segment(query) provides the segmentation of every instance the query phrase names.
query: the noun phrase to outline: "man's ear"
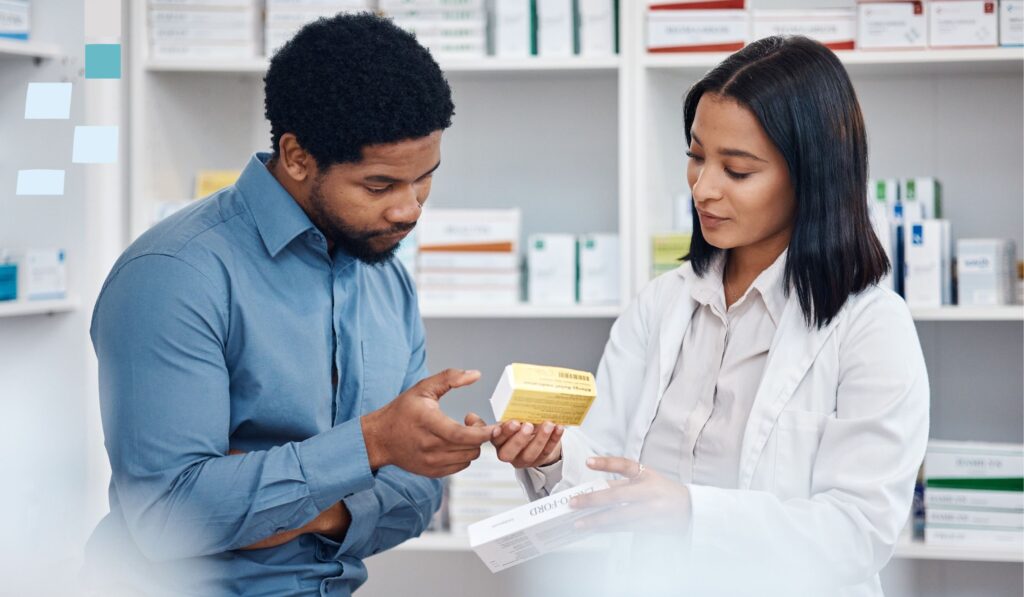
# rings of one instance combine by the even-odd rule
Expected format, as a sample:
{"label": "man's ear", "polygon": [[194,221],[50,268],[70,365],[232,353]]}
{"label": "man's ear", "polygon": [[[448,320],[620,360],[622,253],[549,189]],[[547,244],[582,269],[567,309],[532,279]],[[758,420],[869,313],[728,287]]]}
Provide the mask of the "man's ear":
{"label": "man's ear", "polygon": [[286,133],[280,138],[278,147],[279,159],[282,168],[292,180],[299,184],[315,177],[317,172],[316,160],[301,146],[293,133]]}

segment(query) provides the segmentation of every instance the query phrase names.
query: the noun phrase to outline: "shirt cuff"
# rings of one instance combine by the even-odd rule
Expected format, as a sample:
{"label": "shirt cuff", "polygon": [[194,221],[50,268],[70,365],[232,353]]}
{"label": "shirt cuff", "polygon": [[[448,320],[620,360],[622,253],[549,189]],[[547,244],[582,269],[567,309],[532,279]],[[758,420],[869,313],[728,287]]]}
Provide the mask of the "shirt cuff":
{"label": "shirt cuff", "polygon": [[374,554],[366,553],[366,545],[376,530],[380,514],[380,504],[375,492],[371,490],[366,490],[351,495],[342,499],[350,515],[350,524],[341,543],[322,535],[316,534],[317,538],[325,548],[323,559],[330,561],[338,561],[345,554],[361,558]]}
{"label": "shirt cuff", "polygon": [[526,470],[531,482],[534,492],[540,495],[550,495],[553,489],[562,480],[562,465],[563,461],[561,459],[549,465],[544,466],[527,468]]}
{"label": "shirt cuff", "polygon": [[299,462],[308,485],[311,497],[320,513],[350,495],[373,488],[375,480],[370,467],[361,425],[360,418],[355,418],[297,444]]}

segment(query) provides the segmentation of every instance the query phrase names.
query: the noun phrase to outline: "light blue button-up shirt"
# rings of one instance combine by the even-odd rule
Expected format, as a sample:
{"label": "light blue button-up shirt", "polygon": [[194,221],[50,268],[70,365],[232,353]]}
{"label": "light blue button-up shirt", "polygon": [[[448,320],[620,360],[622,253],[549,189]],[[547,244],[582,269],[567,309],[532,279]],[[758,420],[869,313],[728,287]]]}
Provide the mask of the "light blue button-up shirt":
{"label": "light blue button-up shirt", "polygon": [[[421,533],[440,502],[440,483],[390,467],[371,472],[358,417],[382,406],[426,375],[424,333],[412,280],[396,260],[369,266],[338,250],[330,255],[323,235],[266,168],[267,154],[255,155],[236,184],[165,220],[138,239],[118,260],[103,287],[92,320],[92,338],[99,362],[101,410],[112,474],[109,492],[111,510],[90,539],[87,570],[135,587],[154,594],[347,595],[367,578],[362,559]],[[238,550],[283,530],[299,528],[339,501],[344,501],[353,518],[342,545],[319,535],[307,535],[275,548],[250,551]]]}

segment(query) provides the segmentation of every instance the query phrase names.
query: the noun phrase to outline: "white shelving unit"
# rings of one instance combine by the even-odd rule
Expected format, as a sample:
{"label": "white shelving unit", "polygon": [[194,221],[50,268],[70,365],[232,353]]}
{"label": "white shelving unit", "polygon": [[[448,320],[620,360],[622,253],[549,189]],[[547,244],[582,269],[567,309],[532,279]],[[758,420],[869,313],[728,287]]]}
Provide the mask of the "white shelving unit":
{"label": "white shelving unit", "polygon": [[[928,545],[923,542],[904,539],[897,545],[894,557],[902,559],[919,560],[969,561],[984,562],[1024,562],[1024,552],[1015,552],[1011,550],[1003,550],[939,547]],[[424,534],[400,545],[397,549],[405,551],[414,551],[471,552],[468,537],[455,535],[445,532],[424,533]],[[578,546],[577,549],[595,549],[602,546],[593,543]]]}
{"label": "white shelving unit", "polygon": [[0,302],[0,318],[29,316],[38,315],[50,315],[69,312],[76,310],[80,306],[80,301],[75,297],[69,297],[65,299],[53,300],[27,301],[16,301]]}
{"label": "white shelving unit", "polygon": [[17,57],[26,57],[40,60],[56,58],[61,55],[61,50],[58,45],[31,41],[23,41],[8,39],[0,39],[0,58]]}
{"label": "white shelving unit", "polygon": [[[876,74],[940,74],[992,72],[1019,72],[1024,55],[1024,49],[1007,47],[1003,48],[912,50],[904,51],[875,51],[863,50],[841,51],[836,53],[851,73],[856,76]],[[727,57],[728,53],[683,53],[679,54],[645,54],[641,64],[646,68],[653,69],[706,71],[719,63]]]}
{"label": "white shelving unit", "polygon": [[[497,74],[513,72],[524,72],[528,73],[601,70],[613,71],[618,69],[621,62],[618,57],[592,57],[547,58],[537,57],[514,59],[502,59],[490,57],[470,60],[448,60],[441,63],[442,68],[449,73],[471,72]],[[254,58],[245,60],[215,61],[175,60],[147,60],[145,69],[150,72],[186,72],[243,73],[264,74],[270,62],[265,58]]]}
{"label": "white shelving unit", "polygon": [[[644,2],[620,2],[620,56],[597,59],[484,59],[442,63],[454,92],[457,111],[453,127],[445,133],[442,166],[429,201],[440,207],[522,207],[524,235],[533,232],[616,232],[620,235],[623,304],[597,307],[477,306],[422,305],[430,346],[430,369],[469,366],[485,371],[484,380],[441,403],[454,414],[471,410],[486,412],[486,396],[503,364],[532,355],[546,362],[595,370],[611,322],[649,279],[651,233],[668,232],[673,197],[686,188],[681,103],[688,88],[726,54],[648,55],[644,50]],[[944,184],[944,208],[957,236],[1013,237],[1021,248],[1024,188],[1020,179],[1024,48],[887,52],[850,51],[839,54],[853,78],[868,123],[872,177],[937,176]],[[132,4],[130,57],[130,228],[133,239],[152,224],[157,203],[189,196],[197,169],[241,169],[253,151],[269,148],[269,127],[263,120],[262,79],[268,60],[183,62],[149,60],[144,3]],[[991,420],[1016,416],[1022,410],[1020,341],[1024,307],[913,309],[932,376],[934,431],[951,439],[1021,441],[1018,432],[1003,424],[998,437],[988,436]],[[906,542],[895,553],[901,563],[924,567],[941,560],[1021,563],[1020,554],[944,549]],[[398,551],[466,553],[466,539],[438,534],[407,541]],[[992,351],[1005,358],[989,364]],[[1011,564],[1006,574],[1020,574]]]}
{"label": "white shelving unit", "polygon": [[894,557],[911,560],[930,560],[976,562],[989,562],[1020,563],[1024,562],[1024,552],[1020,551],[989,549],[944,547],[929,545],[923,542],[905,540],[897,545]]}
{"label": "white shelving unit", "polygon": [[1024,321],[1024,306],[1018,305],[1011,306],[983,307],[951,306],[932,308],[912,308],[911,311],[915,320],[921,322],[939,321],[1010,322],[1019,322]]}
{"label": "white shelving unit", "polygon": [[478,305],[465,306],[457,305],[437,305],[431,304],[421,305],[421,314],[423,318],[434,319],[521,319],[527,318],[550,319],[614,319],[620,314],[621,308],[615,305],[607,306],[590,306],[580,305],[558,306],[544,306],[521,303],[516,305],[500,306]]}

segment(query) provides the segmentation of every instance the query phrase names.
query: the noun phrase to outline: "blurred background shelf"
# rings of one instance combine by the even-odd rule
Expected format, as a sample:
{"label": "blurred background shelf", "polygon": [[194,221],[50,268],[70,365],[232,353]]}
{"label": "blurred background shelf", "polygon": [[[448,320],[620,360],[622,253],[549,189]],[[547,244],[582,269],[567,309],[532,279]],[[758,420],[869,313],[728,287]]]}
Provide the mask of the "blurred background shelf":
{"label": "blurred background shelf", "polygon": [[1010,305],[1008,306],[980,307],[954,306],[948,306],[932,308],[910,308],[915,321],[1024,321],[1024,305]]}
{"label": "blurred background shelf", "polygon": [[997,549],[945,547],[929,545],[920,541],[903,540],[897,545],[894,557],[905,559],[958,561],[999,562],[1020,563],[1024,562],[1024,550],[1008,550]]}
{"label": "blurred background shelf", "polygon": [[[517,59],[488,57],[473,59],[441,61],[441,66],[446,72],[453,73],[465,72],[470,73],[505,73],[524,72],[533,73],[575,71],[614,71],[619,69],[622,60],[617,56],[610,57],[577,57],[557,58],[535,57]],[[262,74],[266,72],[269,62],[265,57],[240,60],[210,60],[206,61],[153,59],[147,60],[145,69],[150,72],[168,72]]]}
{"label": "blurred background shelf", "polygon": [[18,301],[0,302],[0,318],[29,316],[38,315],[49,315],[74,311],[80,306],[79,300],[75,297],[70,297],[65,299],[51,300],[27,301]]}
{"label": "blurred background shelf", "polygon": [[622,308],[616,305],[602,306],[569,305],[563,306],[543,306],[521,303],[514,305],[447,305],[427,304],[421,305],[421,316],[427,319],[472,319],[477,318],[500,319],[585,319],[598,318],[615,319],[621,312]]}
{"label": "blurred background shelf", "polygon": [[0,39],[0,58],[7,57],[23,57],[39,59],[50,59],[59,57],[61,53],[60,47],[54,44],[48,44],[31,41],[22,41],[6,39]]}
{"label": "blurred background shelf", "polygon": [[[1002,48],[909,50],[903,51],[838,51],[837,55],[848,68],[857,74],[945,74],[994,72],[1009,73],[1020,72],[1024,61],[1024,48]],[[643,65],[650,69],[708,70],[726,58],[729,53],[681,53],[677,54],[645,54],[642,59]]]}

